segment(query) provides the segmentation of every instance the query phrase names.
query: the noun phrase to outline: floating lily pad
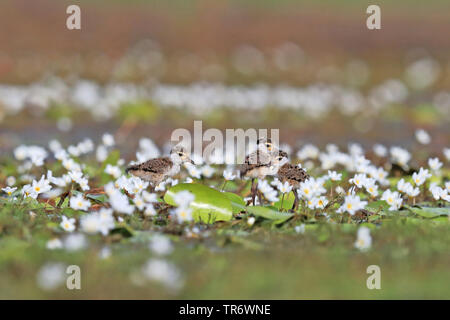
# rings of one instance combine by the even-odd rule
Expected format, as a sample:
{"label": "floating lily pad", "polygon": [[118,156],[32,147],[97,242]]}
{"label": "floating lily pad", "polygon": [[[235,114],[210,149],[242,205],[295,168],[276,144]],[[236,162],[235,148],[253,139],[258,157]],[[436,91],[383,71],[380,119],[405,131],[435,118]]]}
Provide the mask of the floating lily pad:
{"label": "floating lily pad", "polygon": [[229,197],[223,193],[204,185],[192,183],[182,183],[174,186],[167,191],[164,197],[164,201],[169,204],[176,206],[174,199],[175,194],[182,191],[190,191],[195,197],[194,201],[191,203],[190,207],[193,211],[193,216],[195,221],[200,221],[208,223],[212,223],[216,221],[228,221],[232,219],[233,210],[231,201]]}

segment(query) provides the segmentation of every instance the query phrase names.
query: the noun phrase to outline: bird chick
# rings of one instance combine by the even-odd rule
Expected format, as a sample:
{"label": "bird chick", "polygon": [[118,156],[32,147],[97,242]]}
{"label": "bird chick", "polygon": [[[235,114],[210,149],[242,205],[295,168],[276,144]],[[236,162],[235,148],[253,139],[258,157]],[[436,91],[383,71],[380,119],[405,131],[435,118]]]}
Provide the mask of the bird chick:
{"label": "bird chick", "polygon": [[[257,141],[257,150],[247,155],[240,169],[240,177],[247,177],[251,178],[251,188],[252,204],[255,205],[255,200],[257,192],[257,186],[254,179],[264,179],[268,175],[272,175],[276,174],[277,168],[272,162],[278,157],[278,149],[273,145],[271,140],[266,138],[262,138]],[[257,194],[261,204],[262,199],[260,194]]]}
{"label": "bird chick", "polygon": [[[300,168],[298,165],[294,165],[287,162],[288,158],[286,153],[280,150],[278,156],[275,160],[275,162],[279,162],[279,164],[283,163],[278,169],[276,174],[278,178],[281,182],[288,182],[292,186],[292,190],[294,194],[295,198],[294,203],[292,209],[294,211],[298,209],[299,202],[297,189],[299,188],[301,183],[309,179],[309,176],[304,169]],[[276,163],[273,164],[276,165]]]}
{"label": "bird chick", "polygon": [[168,178],[179,173],[181,164],[188,162],[194,164],[194,163],[190,158],[186,150],[182,146],[178,145],[171,149],[170,157],[155,158],[139,164],[129,166],[126,170],[126,173],[129,173],[151,183],[153,187],[155,187]]}

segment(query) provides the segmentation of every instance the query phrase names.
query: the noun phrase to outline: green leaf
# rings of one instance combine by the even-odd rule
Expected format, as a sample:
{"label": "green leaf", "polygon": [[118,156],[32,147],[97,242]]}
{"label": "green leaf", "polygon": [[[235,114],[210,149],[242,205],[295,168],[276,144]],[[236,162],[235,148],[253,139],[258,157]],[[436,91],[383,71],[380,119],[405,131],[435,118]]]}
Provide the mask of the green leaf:
{"label": "green leaf", "polygon": [[269,207],[259,206],[249,206],[247,207],[241,207],[244,209],[249,213],[250,213],[256,216],[266,218],[264,219],[274,220],[276,224],[282,223],[294,215],[291,213],[285,212],[281,212],[273,209]]}
{"label": "green leaf", "polygon": [[98,202],[103,203],[108,201],[106,194],[86,194],[86,198],[91,199]]}
{"label": "green leaf", "polygon": [[386,201],[382,200],[378,200],[378,201],[371,202],[367,205],[365,209],[367,210],[376,212],[381,211],[385,211],[389,210],[389,206]]}
{"label": "green leaf", "polygon": [[434,218],[443,215],[449,216],[450,214],[450,207],[445,207],[441,208],[435,207],[436,208],[430,207],[417,207],[405,206],[414,213],[425,218]]}
{"label": "green leaf", "polygon": [[217,190],[201,184],[189,183],[182,183],[174,186],[167,191],[164,197],[165,202],[171,205],[176,206],[174,199],[175,194],[181,191],[190,191],[195,197],[194,201],[191,203],[190,207],[193,211],[193,216],[195,221],[200,221],[210,223],[217,221],[228,221],[232,219],[232,214],[233,212],[231,200],[223,193]]}
{"label": "green leaf", "polygon": [[[295,196],[293,192],[290,192],[290,193],[284,196],[283,204],[282,208],[285,209],[290,210],[293,206],[295,200]],[[276,207],[279,211],[281,207],[281,202],[282,195],[281,195],[278,202],[274,203],[274,207]]]}
{"label": "green leaf", "polygon": [[243,198],[236,194],[231,192],[223,192],[223,193],[231,202],[232,209],[233,213],[240,213],[242,210],[242,206],[245,206],[246,204],[246,203],[243,199]]}

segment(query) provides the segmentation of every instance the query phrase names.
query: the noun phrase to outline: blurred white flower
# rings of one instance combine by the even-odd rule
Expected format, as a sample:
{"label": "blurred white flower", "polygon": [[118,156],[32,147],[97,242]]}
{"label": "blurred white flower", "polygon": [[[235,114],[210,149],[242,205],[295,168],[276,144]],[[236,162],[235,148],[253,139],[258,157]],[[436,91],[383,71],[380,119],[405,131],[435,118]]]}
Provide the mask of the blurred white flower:
{"label": "blurred white flower", "polygon": [[364,209],[367,204],[367,201],[363,201],[358,197],[360,196],[350,194],[345,197],[344,203],[337,211],[337,212],[342,213],[347,212],[351,215],[353,215],[359,210]]}
{"label": "blurred white flower", "polygon": [[382,200],[386,201],[390,207],[389,209],[390,211],[394,210],[398,210],[401,206],[403,200],[402,199],[400,194],[396,191],[392,191],[388,189],[383,192],[381,199]]}
{"label": "blurred white flower", "polygon": [[171,242],[169,238],[163,235],[157,234],[151,238],[149,246],[150,250],[154,253],[161,256],[170,254],[173,250],[173,247]]}
{"label": "blurred white flower", "polygon": [[183,285],[183,280],[180,272],[176,266],[169,262],[165,260],[161,259],[150,259],[144,266],[142,270],[144,276],[151,281],[159,282],[164,285],[169,289],[176,290],[180,289]]}
{"label": "blurred white flower", "polygon": [[232,170],[225,170],[224,169],[223,174],[224,179],[230,181],[235,179],[236,177],[236,175],[234,175]]}
{"label": "blurred white flower", "polygon": [[416,140],[420,143],[425,145],[430,143],[431,142],[431,138],[429,134],[424,130],[422,129],[417,129],[415,133]]}
{"label": "blurred white flower", "polygon": [[64,248],[68,251],[77,251],[85,248],[87,244],[87,242],[86,238],[83,234],[77,233],[72,233],[65,238],[63,244],[64,242]]}
{"label": "blurred white flower", "polygon": [[63,244],[61,240],[57,238],[53,238],[55,239],[48,240],[46,244],[46,248],[50,250],[59,249],[63,248]]}
{"label": "blurred white flower", "polygon": [[358,230],[357,235],[357,239],[355,243],[355,247],[360,250],[363,251],[369,250],[372,244],[372,239],[370,233],[370,229],[366,227],[360,227]]}
{"label": "blurred white flower", "polygon": [[75,222],[76,222],[75,218],[67,218],[66,216],[62,216],[62,220],[60,224],[61,228],[68,232],[73,232],[75,229]]}
{"label": "blurred white flower", "polygon": [[415,184],[418,186],[422,185],[427,179],[431,177],[431,173],[430,175],[428,169],[423,169],[422,166],[419,170],[419,172],[414,172],[412,176],[412,178]]}
{"label": "blurred white flower", "polygon": [[37,283],[40,288],[44,290],[53,290],[63,284],[66,279],[65,269],[65,265],[61,263],[55,263],[49,262],[51,263],[47,263],[40,268],[37,274]]}
{"label": "blurred white flower", "polygon": [[428,164],[431,170],[436,172],[437,171],[442,167],[443,163],[436,157],[434,158],[429,158],[428,160]]}
{"label": "blurred white flower", "polygon": [[79,210],[86,211],[88,210],[91,204],[89,200],[85,199],[84,198],[82,194],[77,194],[79,195],[73,196],[70,199],[70,207],[75,210]]}

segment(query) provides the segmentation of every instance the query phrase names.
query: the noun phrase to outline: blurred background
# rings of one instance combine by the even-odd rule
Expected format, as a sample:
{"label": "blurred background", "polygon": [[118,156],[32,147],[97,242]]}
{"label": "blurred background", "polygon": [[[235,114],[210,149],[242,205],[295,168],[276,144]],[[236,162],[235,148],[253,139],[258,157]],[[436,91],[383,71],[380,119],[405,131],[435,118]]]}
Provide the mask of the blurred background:
{"label": "blurred background", "polygon": [[[57,1],[51,0],[3,0],[0,5],[0,151],[6,151],[21,143],[43,143],[55,137],[70,144],[87,136],[96,138],[106,131],[114,133],[118,142],[128,141],[123,147],[128,154],[136,149],[138,136],[148,136],[161,145],[168,140],[173,129],[180,127],[192,128],[194,119],[204,120],[204,127],[233,128],[279,128],[281,140],[297,147],[306,142],[321,144],[332,142],[342,146],[353,140],[366,145],[376,142],[409,146],[416,128],[424,128],[432,134],[436,152],[449,143],[450,129],[450,2],[443,0],[420,1],[416,0],[376,1],[381,8],[381,30],[371,31],[366,28],[366,8],[374,1],[252,0],[216,0],[212,1],[112,0]],[[68,30],[66,7],[75,3],[81,7],[81,30]]]}

